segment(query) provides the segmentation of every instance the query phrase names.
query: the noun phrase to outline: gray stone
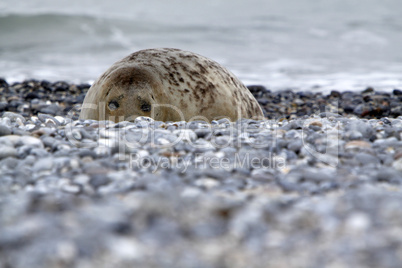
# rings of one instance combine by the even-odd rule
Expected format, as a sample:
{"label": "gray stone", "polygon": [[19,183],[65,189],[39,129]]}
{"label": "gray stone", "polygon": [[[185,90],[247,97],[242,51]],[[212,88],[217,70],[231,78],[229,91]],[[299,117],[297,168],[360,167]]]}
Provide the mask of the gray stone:
{"label": "gray stone", "polygon": [[47,105],[40,108],[39,111],[44,114],[49,114],[54,116],[58,114],[58,113],[61,109],[60,106],[53,104],[49,105]]}
{"label": "gray stone", "polygon": [[352,131],[350,131],[345,134],[348,139],[353,140],[361,140],[363,138],[363,134],[360,132],[356,130]]}
{"label": "gray stone", "polygon": [[376,156],[366,153],[358,153],[355,155],[355,159],[362,165],[369,165],[378,164],[380,163],[378,158]]}
{"label": "gray stone", "polygon": [[7,146],[1,146],[0,153],[0,159],[3,159],[9,157],[16,157],[18,154],[17,150],[15,148]]}
{"label": "gray stone", "polygon": [[3,124],[0,124],[0,136],[11,135],[12,131],[11,130],[9,127]]}
{"label": "gray stone", "polygon": [[[56,126],[60,126],[62,124],[59,121],[59,120],[52,116],[47,114],[43,114],[39,113],[38,116],[39,120],[44,123],[47,123],[52,124]],[[51,114],[53,114],[52,112]]]}
{"label": "gray stone", "polygon": [[21,115],[16,113],[10,112],[5,112],[2,117],[5,118],[5,117],[10,119],[13,122],[17,122],[15,121],[20,120],[20,122],[24,123],[26,122],[25,118]]}
{"label": "gray stone", "polygon": [[75,194],[79,193],[81,190],[80,186],[79,185],[75,185],[68,184],[64,185],[63,185],[61,189],[65,192]]}
{"label": "gray stone", "polygon": [[21,162],[17,159],[13,157],[9,157],[2,159],[0,163],[1,163],[1,168],[10,170],[15,171],[15,170],[20,163]]}
{"label": "gray stone", "polygon": [[34,172],[49,171],[53,168],[53,163],[52,158],[48,157],[47,158],[43,158],[38,160],[33,166],[32,169]]}
{"label": "gray stone", "polygon": [[105,185],[109,183],[110,181],[110,179],[104,174],[94,174],[93,176],[92,174],[90,181],[89,180],[90,185],[92,185],[95,189]]}
{"label": "gray stone", "polygon": [[[402,172],[402,157],[398,159],[397,159],[392,163],[392,167],[397,170],[401,172]],[[402,174],[401,175],[402,177]]]}
{"label": "gray stone", "polygon": [[49,152],[46,150],[42,148],[31,148],[31,151],[30,149],[29,154],[36,156],[40,158],[44,157],[49,156]]}
{"label": "gray stone", "polygon": [[[111,264],[115,267],[235,267],[265,267],[267,263],[276,267],[300,266],[305,267],[399,267],[398,251],[401,245],[402,214],[400,209],[402,186],[401,118],[365,119],[341,117],[335,115],[305,116],[277,121],[262,122],[245,119],[236,122],[216,121],[211,124],[204,122],[157,122],[144,118],[135,123],[125,122],[116,123],[91,120],[80,121],[50,115],[21,119],[17,113],[1,117],[0,124],[6,126],[14,134],[21,130],[26,131],[25,136],[7,134],[0,137],[0,267],[22,267],[45,268],[57,266],[90,267],[100,263]],[[289,91],[271,93],[263,91],[261,97],[270,102],[270,95],[277,96],[281,103],[267,102],[267,107],[285,110],[295,103],[303,104],[313,97],[322,98],[319,93],[299,94]],[[360,93],[351,92],[342,94],[344,100],[363,101]],[[148,160],[149,167],[133,167],[132,156]],[[43,83],[43,89],[49,91],[66,87],[63,83]],[[79,143],[74,145],[68,137],[68,128],[77,130]],[[183,133],[190,134],[174,146],[162,147],[176,140]],[[45,104],[47,99],[32,101],[38,107]],[[130,138],[130,144],[121,144],[119,138]],[[1,156],[11,150],[11,157]],[[218,148],[211,141],[225,146]],[[261,148],[252,144],[265,143]],[[28,85],[35,85],[35,81],[27,81]]]}
{"label": "gray stone", "polygon": [[40,139],[30,136],[23,136],[22,138],[21,136],[19,143],[25,145],[26,145],[37,148],[44,148],[43,143]]}
{"label": "gray stone", "polygon": [[302,147],[303,145],[303,143],[301,139],[297,139],[290,141],[287,146],[288,149],[294,152],[298,152]]}
{"label": "gray stone", "polygon": [[52,147],[59,141],[53,137],[49,136],[42,136],[41,139],[45,147],[53,148]]}

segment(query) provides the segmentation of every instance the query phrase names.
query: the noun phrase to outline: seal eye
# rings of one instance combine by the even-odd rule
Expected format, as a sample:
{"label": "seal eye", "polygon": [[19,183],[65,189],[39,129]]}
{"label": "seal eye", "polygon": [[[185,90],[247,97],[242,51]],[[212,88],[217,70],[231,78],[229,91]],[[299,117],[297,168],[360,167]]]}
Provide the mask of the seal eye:
{"label": "seal eye", "polygon": [[145,103],[141,105],[141,109],[143,112],[147,112],[151,111],[151,105],[147,104],[149,103]]}
{"label": "seal eye", "polygon": [[117,109],[118,107],[119,109],[119,103],[116,101],[110,101],[108,104],[109,109],[112,110],[112,111]]}

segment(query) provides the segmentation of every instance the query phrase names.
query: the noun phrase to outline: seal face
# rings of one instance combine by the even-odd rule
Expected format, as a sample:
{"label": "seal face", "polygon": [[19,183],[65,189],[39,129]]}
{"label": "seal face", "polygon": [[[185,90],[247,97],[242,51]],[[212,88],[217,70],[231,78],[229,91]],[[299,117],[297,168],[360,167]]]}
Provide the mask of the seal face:
{"label": "seal face", "polygon": [[147,49],[136,52],[115,63],[100,77],[96,80],[87,93],[81,110],[80,119],[110,120],[115,122],[132,120],[139,116],[147,116],[159,121],[182,121],[201,120],[208,121],[223,118],[228,118],[233,121],[243,118],[263,119],[263,113],[258,103],[246,87],[229,71],[214,61],[194,53],[172,48],[163,48],[159,49]]}

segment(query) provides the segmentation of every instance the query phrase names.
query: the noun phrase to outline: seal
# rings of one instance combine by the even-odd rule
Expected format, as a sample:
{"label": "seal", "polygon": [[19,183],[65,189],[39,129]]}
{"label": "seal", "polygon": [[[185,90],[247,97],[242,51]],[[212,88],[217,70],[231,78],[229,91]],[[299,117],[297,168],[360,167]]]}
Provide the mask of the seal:
{"label": "seal", "polygon": [[216,62],[200,55],[191,52],[170,48],[140,50],[115,63],[102,75],[97,79],[88,91],[85,97],[80,114],[80,119],[109,120],[116,122],[132,120],[139,116],[147,116],[159,121],[185,121],[202,120],[207,121],[227,118],[233,121],[243,118],[263,119],[263,113],[257,101],[246,87],[228,70]]}

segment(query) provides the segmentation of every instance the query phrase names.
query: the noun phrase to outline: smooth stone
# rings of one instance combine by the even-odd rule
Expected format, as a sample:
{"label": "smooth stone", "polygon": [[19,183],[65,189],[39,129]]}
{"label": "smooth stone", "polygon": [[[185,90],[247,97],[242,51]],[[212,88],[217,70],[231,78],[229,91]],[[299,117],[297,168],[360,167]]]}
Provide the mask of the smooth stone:
{"label": "smooth stone", "polygon": [[[99,137],[109,139],[113,139],[117,138],[119,133],[118,132],[115,128],[101,128],[99,131]],[[77,136],[78,135],[80,136],[76,138],[82,139],[80,138],[82,138],[81,132],[80,134],[80,129],[73,129],[72,134]],[[75,131],[75,135],[74,133]]]}
{"label": "smooth stone", "polygon": [[398,119],[394,119],[393,121],[392,119],[391,125],[392,123],[392,127],[398,128],[402,128],[402,120]]}
{"label": "smooth stone", "polygon": [[116,123],[114,126],[114,128],[122,128],[126,127],[130,125],[134,125],[134,124],[128,121],[123,121]]}
{"label": "smooth stone", "polygon": [[90,186],[91,184],[95,189],[108,184],[110,181],[110,179],[106,176],[108,175],[102,174],[95,174],[93,175],[92,175],[90,180],[89,182]]}
{"label": "smooth stone", "polygon": [[84,174],[79,174],[75,176],[73,180],[74,182],[74,183],[82,185],[88,184],[91,178],[88,175]]}
{"label": "smooth stone", "polygon": [[14,157],[8,157],[3,159],[2,159],[0,163],[0,170],[3,169],[3,170],[6,169],[14,171],[16,171],[16,169],[21,162],[22,164],[21,160],[18,159]]}
{"label": "smooth stone", "polygon": [[27,136],[30,134],[27,131],[21,128],[14,128],[12,132],[14,132],[11,134],[15,135],[22,136]]}
{"label": "smooth stone", "polygon": [[371,220],[370,218],[367,214],[360,212],[353,212],[352,214],[348,216],[345,220],[345,228],[349,231],[353,233],[358,232],[362,232],[367,230],[371,224]]}
{"label": "smooth stone", "polygon": [[365,105],[364,104],[360,104],[358,105],[353,109],[353,113],[357,115],[362,115],[365,109]]}
{"label": "smooth stone", "polygon": [[47,170],[51,170],[53,167],[53,158],[51,157],[46,157],[48,158],[44,158],[40,159],[33,165],[32,170],[35,172],[39,172]]}
{"label": "smooth stone", "polygon": [[42,142],[40,139],[30,136],[9,135],[8,135],[6,136],[4,136],[0,137],[0,144],[10,144],[15,147],[21,146],[22,145],[26,145],[37,148],[42,148],[44,147]]}
{"label": "smooth stone", "polygon": [[352,140],[361,140],[363,137],[362,133],[358,131],[354,130],[355,131],[350,131],[346,132],[345,136],[349,139]]}
{"label": "smooth stone", "polygon": [[66,184],[61,187],[62,192],[63,191],[69,193],[75,194],[79,193],[81,189],[79,185],[76,185]]}
{"label": "smooth stone", "polygon": [[111,148],[103,146],[98,146],[94,149],[93,150],[96,156],[100,158],[102,157],[106,157],[110,155],[111,155]]}
{"label": "smooth stone", "polygon": [[374,146],[390,147],[397,148],[402,148],[402,142],[400,141],[395,137],[388,137],[390,138],[382,139],[378,139],[373,142]]}
{"label": "smooth stone", "polygon": [[67,121],[64,117],[60,116],[56,116],[54,117],[60,124],[61,125],[65,125]]}
{"label": "smooth stone", "polygon": [[358,149],[371,148],[371,143],[361,140],[354,140],[345,144],[345,149]]}
{"label": "smooth stone", "polygon": [[8,103],[6,102],[0,102],[0,111],[4,111],[8,106]]}
{"label": "smooth stone", "polygon": [[228,146],[231,146],[233,142],[233,137],[232,137],[228,135],[226,136],[219,136],[212,140],[211,139],[211,143],[214,147],[219,148],[224,148]]}
{"label": "smooth stone", "polygon": [[370,139],[373,137],[374,133],[374,131],[372,127],[368,124],[363,122],[363,121],[360,120],[356,122],[350,122],[354,125],[353,128],[354,128],[362,134],[364,138],[369,139]]}
{"label": "smooth stone", "polygon": [[81,138],[83,138],[81,133],[81,129],[73,129],[71,132],[71,136],[74,140],[75,141],[79,141],[83,139]]}
{"label": "smooth stone", "polygon": [[295,120],[291,121],[287,124],[280,128],[287,131],[289,130],[296,129],[301,129],[303,128],[303,124],[302,120]]}
{"label": "smooth stone", "polygon": [[11,135],[12,133],[11,129],[7,126],[3,124],[0,124],[0,136],[2,136]]}
{"label": "smooth stone", "polygon": [[399,171],[402,171],[402,157],[398,159],[393,162],[392,165],[393,168]]}
{"label": "smooth stone", "polygon": [[336,118],[343,117],[339,114],[330,112],[323,112],[318,115],[322,118],[328,118],[332,117]]}
{"label": "smooth stone", "polygon": [[33,148],[30,150],[30,154],[38,157],[44,157],[49,156],[49,152],[46,149],[42,148]]}
{"label": "smooth stone", "polygon": [[134,119],[134,121],[135,124],[140,124],[144,122],[148,122],[146,123],[152,122],[155,120],[149,117],[141,116],[140,116]]}
{"label": "smooth stone", "polygon": [[334,177],[334,172],[330,171],[332,170],[321,168],[322,169],[314,168],[309,168],[302,171],[303,177],[306,180],[313,181],[311,182],[319,183],[327,181],[332,181],[335,176]]}
{"label": "smooth stone", "polygon": [[295,139],[297,140],[292,140],[287,146],[288,149],[292,151],[296,152],[300,151],[301,147],[302,149],[303,143],[301,139]]}
{"label": "smooth stone", "polygon": [[37,126],[34,124],[26,124],[25,126],[25,130],[30,132],[34,131],[34,130]]}
{"label": "smooth stone", "polygon": [[18,158],[25,158],[31,153],[32,149],[32,147],[24,145],[17,148],[18,155]]}
{"label": "smooth stone", "polygon": [[393,92],[394,95],[398,96],[402,96],[402,90],[398,89],[394,89]]}
{"label": "smooth stone", "polygon": [[215,188],[221,184],[220,182],[214,179],[206,178],[200,178],[195,181],[194,184],[195,185],[199,187],[203,187],[207,189]]}
{"label": "smooth stone", "polygon": [[30,136],[22,136],[24,137],[20,137],[20,141],[22,144],[27,145],[38,148],[44,148],[43,142],[38,138],[37,138]]}
{"label": "smooth stone", "polygon": [[6,117],[2,117],[4,118],[0,118],[0,124],[5,125],[9,127],[10,127],[12,126],[10,118]]}
{"label": "smooth stone", "polygon": [[52,147],[59,141],[55,138],[50,136],[42,136],[41,139],[45,147],[53,148]]}
{"label": "smooth stone", "polygon": [[234,155],[236,152],[237,154],[237,149],[232,147],[227,147],[223,148],[219,151],[222,152],[227,156]]}
{"label": "smooth stone", "polygon": [[380,163],[379,158],[375,156],[370,154],[364,153],[357,153],[354,157],[361,165],[365,165],[378,164]]}
{"label": "smooth stone", "polygon": [[3,159],[9,157],[16,157],[18,154],[17,150],[15,148],[7,146],[1,146],[0,153],[0,159]]}
{"label": "smooth stone", "polygon": [[46,114],[50,114],[54,116],[61,110],[60,106],[55,104],[51,104],[40,108],[39,111],[40,112]]}
{"label": "smooth stone", "polygon": [[189,142],[193,141],[197,139],[197,134],[193,131],[189,129],[184,129],[180,130],[175,130],[174,129],[173,134],[177,135],[180,139],[181,140],[188,142]]}
{"label": "smooth stone", "polygon": [[19,120],[23,123],[24,123],[26,122],[25,118],[21,115],[16,113],[10,112],[5,112],[2,117],[4,118],[5,117],[9,118],[12,121],[17,122],[17,120]]}
{"label": "smooth stone", "polygon": [[210,125],[206,122],[204,121],[192,121],[187,124],[187,128],[195,131],[195,130],[199,129],[203,129],[209,126]]}
{"label": "smooth stone", "polygon": [[48,114],[44,114],[40,113],[38,115],[38,119],[43,123],[47,123],[51,122],[55,125],[60,126],[61,124],[56,118]]}
{"label": "smooth stone", "polygon": [[8,136],[4,136],[0,137],[0,145],[6,145],[12,147],[16,147],[17,144],[20,140],[20,136],[16,135],[6,135]]}
{"label": "smooth stone", "polygon": [[[373,181],[377,180],[378,181],[392,183],[396,183],[394,184],[400,185],[402,180],[401,172],[402,170],[398,170],[396,166],[395,167],[391,164],[390,166],[394,167],[392,168],[388,168],[383,170],[379,170],[374,178],[374,175],[373,177]],[[402,165],[402,163],[399,164]]]}
{"label": "smooth stone", "polygon": [[94,160],[97,156],[97,155],[94,151],[94,150],[87,149],[83,149],[79,151],[78,155],[81,157],[88,157],[88,156],[93,158]]}

